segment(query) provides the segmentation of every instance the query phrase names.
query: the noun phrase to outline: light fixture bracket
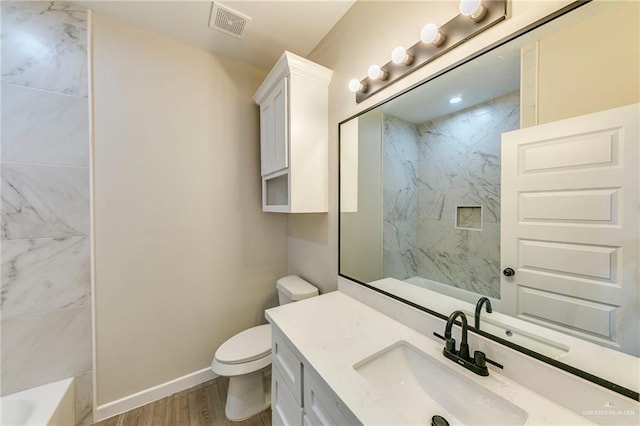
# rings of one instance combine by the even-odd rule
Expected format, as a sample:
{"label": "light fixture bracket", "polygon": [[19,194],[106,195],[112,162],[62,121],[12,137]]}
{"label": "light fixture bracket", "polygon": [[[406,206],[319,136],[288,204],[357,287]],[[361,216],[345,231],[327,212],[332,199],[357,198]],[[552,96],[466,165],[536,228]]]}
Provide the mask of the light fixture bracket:
{"label": "light fixture bracket", "polygon": [[388,73],[386,80],[374,80],[367,77],[361,81],[366,89],[362,91],[356,92],[356,103],[360,103],[373,95],[432,61],[496,24],[506,19],[507,15],[507,0],[483,0],[482,4],[486,9],[486,14],[480,22],[475,22],[468,16],[458,14],[439,28],[446,37],[440,46],[424,43],[420,40],[405,51],[413,56],[413,60],[410,65],[396,64],[391,61],[381,67]]}

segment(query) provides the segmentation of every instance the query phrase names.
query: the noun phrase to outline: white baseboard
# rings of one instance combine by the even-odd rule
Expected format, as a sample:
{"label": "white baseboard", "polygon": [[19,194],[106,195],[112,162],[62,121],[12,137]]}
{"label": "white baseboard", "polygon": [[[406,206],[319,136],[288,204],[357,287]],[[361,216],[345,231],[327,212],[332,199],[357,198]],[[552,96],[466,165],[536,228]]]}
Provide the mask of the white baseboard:
{"label": "white baseboard", "polygon": [[97,422],[114,416],[174,394],[218,377],[208,366],[207,368],[194,372],[167,382],[144,390],[120,399],[95,407],[94,412],[94,421]]}

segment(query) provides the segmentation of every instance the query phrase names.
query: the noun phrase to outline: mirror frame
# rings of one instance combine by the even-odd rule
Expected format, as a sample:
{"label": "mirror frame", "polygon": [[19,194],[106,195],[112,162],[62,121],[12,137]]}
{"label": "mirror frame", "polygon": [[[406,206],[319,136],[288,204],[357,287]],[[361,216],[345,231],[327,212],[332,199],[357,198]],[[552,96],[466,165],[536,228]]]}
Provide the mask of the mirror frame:
{"label": "mirror frame", "polygon": [[[591,2],[593,0],[578,0],[537,21],[476,52],[465,58],[396,93],[374,105],[363,110],[356,114],[345,119],[338,123],[338,153],[341,153],[341,128],[342,124],[359,117],[457,68],[511,41],[544,25],[574,10]],[[469,331],[555,367],[636,401],[640,401],[640,392],[622,386],[593,374],[551,358],[525,347],[521,346],[469,325]],[[360,285],[446,321],[449,318],[445,315],[403,298],[341,273],[341,221],[339,216],[338,225],[338,275]],[[340,155],[338,155],[338,194],[340,194],[341,185],[340,166]],[[338,214],[341,215],[340,195],[338,195]],[[455,321],[457,325],[461,325],[459,321]]]}

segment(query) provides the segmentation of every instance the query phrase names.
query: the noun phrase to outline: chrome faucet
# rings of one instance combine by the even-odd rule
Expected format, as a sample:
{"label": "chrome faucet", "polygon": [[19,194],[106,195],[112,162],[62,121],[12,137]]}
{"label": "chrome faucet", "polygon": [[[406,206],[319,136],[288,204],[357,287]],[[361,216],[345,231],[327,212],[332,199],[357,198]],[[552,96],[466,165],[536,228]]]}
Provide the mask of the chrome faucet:
{"label": "chrome faucet", "polygon": [[480,329],[480,316],[483,304],[486,304],[486,312],[488,313],[492,313],[492,308],[490,299],[486,297],[481,297],[476,304],[474,320],[474,325],[475,329]]}

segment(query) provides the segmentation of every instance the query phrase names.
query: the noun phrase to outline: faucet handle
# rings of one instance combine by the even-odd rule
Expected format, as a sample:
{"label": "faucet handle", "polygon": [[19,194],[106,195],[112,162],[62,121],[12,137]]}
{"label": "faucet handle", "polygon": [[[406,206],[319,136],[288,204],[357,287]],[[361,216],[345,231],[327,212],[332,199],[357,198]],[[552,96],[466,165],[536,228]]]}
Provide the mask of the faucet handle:
{"label": "faucet handle", "polygon": [[481,367],[485,367],[486,365],[486,356],[483,351],[476,350],[474,353],[474,362],[476,366]]}
{"label": "faucet handle", "polygon": [[477,350],[475,351],[474,352],[474,362],[476,366],[481,367],[485,367],[487,362],[501,369],[504,369],[504,366],[501,364],[486,357],[486,354],[481,351]]}
{"label": "faucet handle", "polygon": [[453,338],[446,338],[438,333],[433,331],[433,335],[438,338],[445,341],[445,350],[451,353],[455,353],[455,339]]}
{"label": "faucet handle", "polygon": [[449,338],[445,340],[445,347],[446,351],[450,352],[455,354],[456,351],[455,347],[456,343],[454,338]]}

